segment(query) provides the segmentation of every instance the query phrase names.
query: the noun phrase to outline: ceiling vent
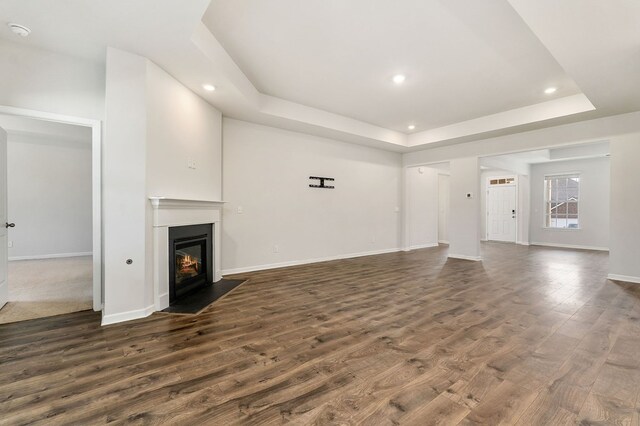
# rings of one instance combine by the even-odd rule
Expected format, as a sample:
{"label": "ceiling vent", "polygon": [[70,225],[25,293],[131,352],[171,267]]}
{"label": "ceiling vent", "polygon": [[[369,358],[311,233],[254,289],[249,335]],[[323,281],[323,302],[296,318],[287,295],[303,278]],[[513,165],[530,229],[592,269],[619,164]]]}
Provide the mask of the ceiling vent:
{"label": "ceiling vent", "polygon": [[13,33],[22,37],[26,37],[32,32],[29,28],[19,24],[13,23],[9,23],[8,25],[9,27]]}

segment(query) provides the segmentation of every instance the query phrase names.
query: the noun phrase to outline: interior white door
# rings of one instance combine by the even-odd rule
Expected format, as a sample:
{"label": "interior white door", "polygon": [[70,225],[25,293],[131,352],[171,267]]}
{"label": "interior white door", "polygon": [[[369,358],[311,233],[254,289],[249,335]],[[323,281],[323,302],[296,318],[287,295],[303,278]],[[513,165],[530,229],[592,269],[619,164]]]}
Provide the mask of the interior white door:
{"label": "interior white door", "polygon": [[487,197],[487,207],[488,239],[496,241],[516,242],[516,189],[515,185],[496,185],[489,187]]}
{"label": "interior white door", "polygon": [[8,243],[7,204],[7,134],[4,129],[0,128],[0,309],[8,302],[8,282],[7,278],[8,260],[8,251],[7,247]]}

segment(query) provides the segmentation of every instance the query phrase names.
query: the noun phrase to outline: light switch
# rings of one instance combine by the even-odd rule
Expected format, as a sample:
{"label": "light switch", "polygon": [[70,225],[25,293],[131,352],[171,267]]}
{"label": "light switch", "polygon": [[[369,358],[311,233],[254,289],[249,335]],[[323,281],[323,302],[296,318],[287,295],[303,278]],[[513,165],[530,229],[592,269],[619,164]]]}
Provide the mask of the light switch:
{"label": "light switch", "polygon": [[237,209],[237,213],[239,214],[243,214],[243,208],[242,206],[238,206]]}

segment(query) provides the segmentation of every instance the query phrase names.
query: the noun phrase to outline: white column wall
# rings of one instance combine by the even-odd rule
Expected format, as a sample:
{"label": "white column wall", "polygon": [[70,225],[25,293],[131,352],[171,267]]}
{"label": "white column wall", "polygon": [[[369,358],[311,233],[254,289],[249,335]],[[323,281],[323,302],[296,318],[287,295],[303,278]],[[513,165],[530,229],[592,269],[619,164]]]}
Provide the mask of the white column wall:
{"label": "white column wall", "polygon": [[640,168],[638,162],[640,158],[640,133],[616,138],[611,140],[610,145],[611,162],[610,215],[610,243],[609,278],[613,279],[640,283]]}
{"label": "white column wall", "polygon": [[[109,323],[144,316],[146,304],[145,278],[146,200],[146,62],[145,58],[112,48],[107,51],[107,77],[105,131],[105,143],[103,157],[103,176],[104,276],[104,316]],[[127,265],[127,259],[131,259],[132,263]]]}
{"label": "white column wall", "polygon": [[[450,244],[449,257],[473,260],[481,260],[480,253],[480,184],[479,161],[477,157],[450,160],[450,215],[449,238]],[[471,198],[467,198],[467,194],[471,194]]]}

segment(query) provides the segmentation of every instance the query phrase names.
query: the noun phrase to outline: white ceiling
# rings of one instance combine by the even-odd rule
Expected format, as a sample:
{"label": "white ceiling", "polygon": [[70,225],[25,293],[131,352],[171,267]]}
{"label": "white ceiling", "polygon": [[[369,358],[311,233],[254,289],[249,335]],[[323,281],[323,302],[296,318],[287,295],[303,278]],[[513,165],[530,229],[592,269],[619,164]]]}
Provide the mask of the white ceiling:
{"label": "white ceiling", "polygon": [[[297,0],[217,0],[212,2],[203,18],[205,24],[260,92],[406,133],[408,124],[416,124],[416,130],[427,130],[579,93],[579,89],[506,1],[473,2],[466,0],[406,0],[402,1],[342,0],[314,0],[301,2]],[[392,76],[397,73],[405,74],[407,78],[403,85],[392,84]],[[559,88],[555,95],[544,95],[544,89],[551,86]]]}
{"label": "white ceiling", "polygon": [[[104,62],[106,45],[123,49],[149,58],[229,116],[283,128],[403,152],[555,125],[640,109],[640,2],[633,0],[493,0],[485,2],[462,0],[307,0],[303,2],[292,0],[108,0],[2,0],[0,22],[18,22],[32,28],[32,36],[21,40],[0,24],[0,38],[31,46]],[[399,71],[408,76],[404,85],[395,87],[389,79]],[[559,86],[558,92],[548,97],[541,92],[549,85]],[[200,87],[206,82],[218,86],[211,94]],[[415,132],[407,136],[407,124],[417,124]]]}

